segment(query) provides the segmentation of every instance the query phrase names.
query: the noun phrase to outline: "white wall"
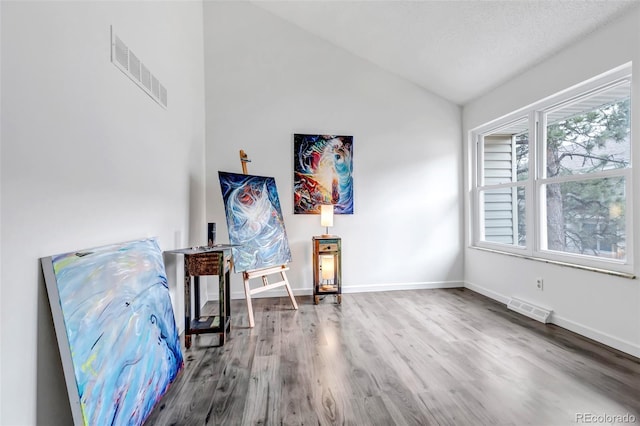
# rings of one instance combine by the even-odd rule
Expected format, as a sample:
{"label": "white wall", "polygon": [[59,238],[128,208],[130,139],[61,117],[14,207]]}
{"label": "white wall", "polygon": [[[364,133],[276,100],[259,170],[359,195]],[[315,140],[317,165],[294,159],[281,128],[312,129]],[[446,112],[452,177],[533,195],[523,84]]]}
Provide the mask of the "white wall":
{"label": "white wall", "polygon": [[[3,174],[2,147],[3,146],[2,139],[2,120],[3,122],[2,102],[0,101],[0,243],[2,241],[3,240],[2,233],[2,178]],[[2,339],[0,335],[0,422],[2,418],[2,396],[3,390],[2,370],[3,348]],[[2,244],[0,244],[0,308],[3,306],[2,301],[2,290],[3,286],[2,275]],[[2,33],[1,29],[2,19],[2,7],[0,3],[0,47],[2,47]],[[0,56],[0,100],[2,100],[2,83],[1,79],[2,69],[1,65],[2,61]],[[0,332],[2,331],[1,324],[0,325]],[[2,320],[1,313],[0,315],[0,321]]]}
{"label": "white wall", "polygon": [[[629,353],[640,356],[640,285],[638,281],[512,257],[466,248],[465,253],[465,280],[467,286],[504,302],[513,295],[553,309],[552,322]],[[636,77],[640,74],[640,34],[638,30],[640,11],[636,10],[558,54],[484,96],[466,105],[463,110],[463,122],[464,136],[473,128],[630,61],[634,61],[633,72]],[[640,197],[634,197],[634,211],[635,235],[627,237],[633,238],[636,249],[634,258],[636,275],[640,270]],[[640,85],[635,77],[632,89],[632,105],[640,105]],[[640,145],[636,136],[633,143],[633,164],[640,165]],[[640,187],[640,167],[635,167],[633,180],[635,195]],[[541,293],[535,286],[535,278],[539,276],[544,278],[544,289]],[[634,120],[631,134],[640,136],[640,120]],[[466,199],[465,220],[469,223],[469,200]],[[469,176],[467,172],[466,186],[468,195]],[[466,157],[468,162],[469,151],[467,146]]]}
{"label": "white wall", "polygon": [[[163,250],[205,241],[204,165],[204,82],[202,4],[195,2],[2,2],[2,50],[1,245],[1,375],[0,425],[71,424],[70,412],[39,258],[57,253],[156,235]],[[110,62],[110,25],[168,88],[169,108],[164,111]],[[172,276],[170,283],[177,315],[181,319],[182,291]]]}
{"label": "white wall", "polygon": [[[462,226],[460,116],[459,107],[346,52],[250,3],[206,2],[204,8],[205,19],[207,220],[218,223],[218,241],[228,241],[217,171],[241,172],[238,150],[244,149],[252,160],[248,165],[249,174],[275,177],[293,258],[289,279],[296,294],[312,294],[311,237],[324,233],[317,215],[293,215],[292,195],[293,173],[293,133],[354,135],[354,180],[355,214],[336,216],[331,232],[343,238],[343,292],[451,286],[462,286]],[[240,275],[232,277],[232,295],[243,298]]]}

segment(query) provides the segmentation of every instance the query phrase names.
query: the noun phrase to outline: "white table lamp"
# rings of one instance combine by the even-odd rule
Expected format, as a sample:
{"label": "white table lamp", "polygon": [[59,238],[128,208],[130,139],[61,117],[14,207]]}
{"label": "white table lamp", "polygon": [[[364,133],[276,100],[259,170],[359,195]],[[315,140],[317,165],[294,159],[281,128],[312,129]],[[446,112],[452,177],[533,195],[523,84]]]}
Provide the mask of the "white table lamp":
{"label": "white table lamp", "polygon": [[329,235],[328,231],[328,227],[333,227],[334,206],[329,204],[330,205],[321,205],[321,226],[326,227],[326,234],[324,235]]}

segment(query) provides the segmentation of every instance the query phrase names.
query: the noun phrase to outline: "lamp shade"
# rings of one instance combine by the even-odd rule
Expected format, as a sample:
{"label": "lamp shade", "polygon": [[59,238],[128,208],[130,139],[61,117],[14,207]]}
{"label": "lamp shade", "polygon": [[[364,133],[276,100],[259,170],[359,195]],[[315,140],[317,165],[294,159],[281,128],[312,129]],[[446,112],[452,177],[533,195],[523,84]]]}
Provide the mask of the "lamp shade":
{"label": "lamp shade", "polygon": [[321,205],[321,226],[329,227],[333,226],[333,222],[334,206],[332,205]]}
{"label": "lamp shade", "polygon": [[321,258],[321,275],[323,280],[334,280],[335,276],[335,270],[334,255],[322,255]]}

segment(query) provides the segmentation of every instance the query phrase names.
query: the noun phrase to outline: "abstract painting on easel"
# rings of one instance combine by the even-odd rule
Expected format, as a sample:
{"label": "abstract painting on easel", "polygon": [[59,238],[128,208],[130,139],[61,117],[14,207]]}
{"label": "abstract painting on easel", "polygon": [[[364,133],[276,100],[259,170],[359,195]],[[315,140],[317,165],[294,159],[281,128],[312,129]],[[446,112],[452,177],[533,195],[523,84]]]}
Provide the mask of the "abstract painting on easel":
{"label": "abstract painting on easel", "polygon": [[353,193],[353,178],[352,174],[353,164],[353,136],[294,134],[294,214],[319,214],[321,204],[334,204],[334,214],[353,214],[354,210]]}
{"label": "abstract painting on easel", "polygon": [[234,269],[236,273],[261,269],[286,264],[291,261],[291,255],[276,186],[275,178],[223,172],[219,172],[219,177],[225,209],[230,243],[238,246],[233,248]]}

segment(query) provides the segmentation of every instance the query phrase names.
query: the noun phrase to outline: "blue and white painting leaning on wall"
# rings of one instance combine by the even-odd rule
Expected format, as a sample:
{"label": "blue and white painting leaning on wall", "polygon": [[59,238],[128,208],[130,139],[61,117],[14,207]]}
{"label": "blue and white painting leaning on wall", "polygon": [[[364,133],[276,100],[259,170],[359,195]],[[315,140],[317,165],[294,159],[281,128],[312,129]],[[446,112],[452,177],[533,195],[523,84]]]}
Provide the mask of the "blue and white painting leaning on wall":
{"label": "blue and white painting leaning on wall", "polygon": [[[51,256],[42,260],[63,363],[75,422],[92,425],[141,425],[182,368],[183,360],[161,250],[154,238]],[[74,378],[78,394],[75,399],[72,394]],[[74,407],[74,399],[79,401],[79,407]]]}

